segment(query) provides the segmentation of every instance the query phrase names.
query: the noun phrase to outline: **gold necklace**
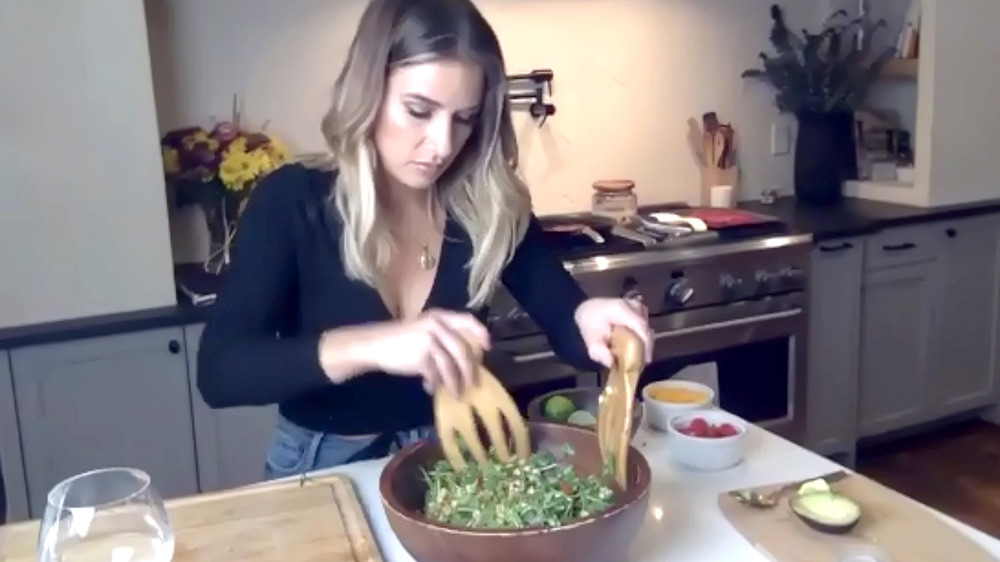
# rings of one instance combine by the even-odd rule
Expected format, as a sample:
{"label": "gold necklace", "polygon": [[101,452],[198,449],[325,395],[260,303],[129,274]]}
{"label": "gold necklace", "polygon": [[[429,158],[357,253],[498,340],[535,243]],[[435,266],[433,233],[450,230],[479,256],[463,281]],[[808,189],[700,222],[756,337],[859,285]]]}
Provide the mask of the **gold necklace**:
{"label": "gold necklace", "polygon": [[424,245],[419,257],[419,265],[424,271],[428,271],[434,268],[437,264],[437,259],[432,254],[428,245]]}

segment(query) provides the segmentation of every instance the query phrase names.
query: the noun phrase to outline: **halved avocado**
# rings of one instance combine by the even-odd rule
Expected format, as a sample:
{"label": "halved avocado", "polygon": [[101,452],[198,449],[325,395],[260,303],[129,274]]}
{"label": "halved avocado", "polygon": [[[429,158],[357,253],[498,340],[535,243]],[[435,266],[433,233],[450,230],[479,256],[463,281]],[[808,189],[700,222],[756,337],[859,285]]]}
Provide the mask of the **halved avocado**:
{"label": "halved avocado", "polygon": [[797,492],[789,501],[792,511],[804,522],[810,527],[821,532],[833,534],[844,534],[850,532],[859,522],[861,515],[861,510],[858,504],[849,498],[833,491],[825,481],[820,479],[802,485]]}

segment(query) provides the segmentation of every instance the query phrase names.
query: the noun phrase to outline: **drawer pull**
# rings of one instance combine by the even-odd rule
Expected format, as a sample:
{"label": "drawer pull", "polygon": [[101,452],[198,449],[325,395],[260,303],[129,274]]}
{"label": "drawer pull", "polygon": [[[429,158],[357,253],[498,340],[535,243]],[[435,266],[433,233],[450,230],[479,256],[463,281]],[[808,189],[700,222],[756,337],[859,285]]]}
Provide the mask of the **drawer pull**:
{"label": "drawer pull", "polygon": [[955,238],[957,235],[957,230],[954,228],[947,228],[945,232],[946,236],[950,238]]}
{"label": "drawer pull", "polygon": [[883,245],[882,248],[885,251],[891,252],[902,251],[908,250],[916,248],[916,245],[912,243],[902,243],[904,244],[890,245]]}
{"label": "drawer pull", "polygon": [[168,344],[168,349],[171,354],[179,354],[181,350],[181,346],[179,341],[175,340],[171,340]]}
{"label": "drawer pull", "polygon": [[820,245],[819,248],[821,252],[834,252],[845,251],[853,248],[853,244],[849,242],[844,242],[840,244],[833,246],[826,246]]}

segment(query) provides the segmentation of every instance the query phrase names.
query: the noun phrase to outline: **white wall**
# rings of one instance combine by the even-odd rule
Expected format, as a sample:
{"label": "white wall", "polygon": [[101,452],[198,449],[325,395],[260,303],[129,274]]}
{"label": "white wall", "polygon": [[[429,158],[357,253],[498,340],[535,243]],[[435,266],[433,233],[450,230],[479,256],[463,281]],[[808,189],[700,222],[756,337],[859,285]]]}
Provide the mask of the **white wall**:
{"label": "white wall", "polygon": [[[168,128],[228,117],[233,93],[245,96],[248,120],[265,122],[302,152],[323,148],[317,126],[365,0],[146,0],[148,14],[134,1],[45,2],[12,0],[0,3],[0,52],[17,54],[0,58],[0,313],[0,327],[170,305],[175,302],[170,256],[189,255],[190,236],[179,236],[171,249],[157,137]],[[771,88],[739,79],[740,71],[757,63],[756,53],[767,49],[769,0],[478,0],[500,35],[511,73],[543,67],[554,68],[556,114],[542,130],[518,117],[523,159],[539,213],[587,209],[592,180],[609,177],[635,178],[642,202],[693,201],[698,189],[698,172],[685,142],[686,120],[712,109],[734,124],[739,135],[744,197],[756,197],[763,188],[791,189],[791,155],[770,156],[769,132],[772,121],[795,124],[774,110]],[[791,26],[815,28],[835,0],[785,1]]]}
{"label": "white wall", "polygon": [[[770,122],[790,120],[773,110],[773,92],[766,86],[741,80],[740,71],[758,63],[757,52],[771,49],[767,42],[770,0],[478,0],[478,4],[501,38],[510,73],[546,67],[555,70],[554,99],[558,111],[541,130],[518,115],[522,156],[538,213],[584,210],[590,203],[590,184],[597,178],[624,177],[636,179],[641,202],[695,201],[700,179],[685,140],[687,118],[712,110],[735,124],[742,152],[745,197],[757,198],[763,188],[791,189],[791,155],[770,156]],[[343,61],[365,0],[171,0],[150,2],[149,22],[160,127],[165,129],[227,117],[234,92],[245,96],[247,117],[256,124],[271,120],[270,130],[285,136],[295,148],[306,151],[324,148],[318,129],[332,83]],[[824,0],[786,1],[788,19],[795,28],[816,26]]]}
{"label": "white wall", "polygon": [[0,327],[170,305],[175,303],[165,200],[158,145],[143,5],[129,0],[89,0],[85,2],[40,2],[36,0],[5,0],[0,3],[0,115]]}
{"label": "white wall", "polygon": [[997,60],[1000,55],[1000,37],[996,33],[996,25],[1000,20],[1000,2],[993,0],[924,0],[924,17],[921,44],[921,64],[920,119],[924,120],[918,130],[918,142],[927,147],[926,165],[918,179],[925,181],[928,205],[956,204],[1000,197],[1000,149],[1000,112],[997,105],[1000,71]]}

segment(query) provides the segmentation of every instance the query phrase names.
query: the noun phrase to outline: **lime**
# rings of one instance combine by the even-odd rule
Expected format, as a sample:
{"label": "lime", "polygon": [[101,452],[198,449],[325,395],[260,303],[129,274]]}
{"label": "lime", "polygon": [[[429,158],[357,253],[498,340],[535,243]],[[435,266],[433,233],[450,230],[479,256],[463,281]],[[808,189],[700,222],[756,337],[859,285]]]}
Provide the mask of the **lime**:
{"label": "lime", "polygon": [[597,421],[593,414],[586,410],[582,409],[574,412],[568,417],[567,422],[573,425],[584,427],[594,427],[597,423]]}
{"label": "lime", "polygon": [[565,422],[568,420],[569,416],[573,414],[576,408],[572,401],[566,397],[561,395],[550,397],[545,403],[544,408],[544,413],[545,417],[554,421]]}

